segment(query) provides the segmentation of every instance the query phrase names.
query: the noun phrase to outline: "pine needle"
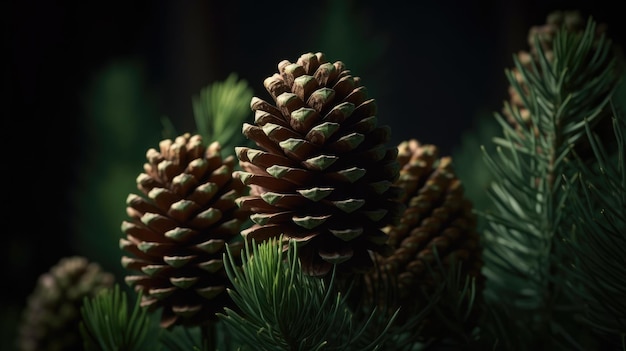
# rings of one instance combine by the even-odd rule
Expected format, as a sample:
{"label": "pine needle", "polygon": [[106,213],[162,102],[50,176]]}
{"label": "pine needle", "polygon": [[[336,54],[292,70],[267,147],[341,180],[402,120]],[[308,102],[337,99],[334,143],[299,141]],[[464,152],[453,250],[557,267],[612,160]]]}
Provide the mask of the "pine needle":
{"label": "pine needle", "polygon": [[113,289],[106,289],[93,298],[85,297],[81,310],[82,320],[80,324],[80,332],[84,342],[85,350],[117,351],[122,350],[134,351],[147,350],[155,350],[153,338],[148,338],[149,331],[157,325],[149,317],[146,310],[140,306],[140,296],[136,301],[131,312],[129,310],[127,294],[119,289],[119,285],[116,284]]}
{"label": "pine needle", "polygon": [[393,335],[387,332],[394,317],[389,320],[385,328],[372,335],[369,327],[375,317],[374,312],[364,321],[356,321],[346,302],[345,297],[334,288],[334,272],[329,284],[322,279],[305,275],[301,268],[295,243],[285,243],[282,238],[271,239],[259,244],[247,243],[241,257],[248,257],[241,267],[237,266],[230,251],[224,255],[225,269],[234,287],[229,293],[233,300],[242,311],[238,312],[228,309],[218,315],[230,332],[250,348],[257,350],[375,350]]}
{"label": "pine needle", "polygon": [[206,140],[211,142],[218,141],[224,150],[228,150],[229,154],[234,153],[234,146],[245,143],[245,139],[241,133],[241,124],[251,115],[250,104],[253,93],[247,82],[239,79],[237,73],[232,73],[223,81],[214,82],[201,90],[198,95],[192,97],[192,102],[197,132]]}
{"label": "pine needle", "polygon": [[[597,135],[587,126],[587,133],[597,161],[589,165],[578,157],[575,161],[581,173],[566,182],[566,186],[573,195],[570,201],[577,227],[575,232],[567,240],[569,247],[580,257],[576,263],[568,267],[572,273],[572,290],[587,307],[585,311],[585,321],[617,347],[621,339],[626,333],[626,285],[626,258],[624,254],[626,250],[626,179],[624,172],[626,162],[623,149],[618,149],[616,158],[601,145]],[[626,119],[614,110],[613,124],[617,145],[624,145],[624,131],[626,131]]]}
{"label": "pine needle", "polygon": [[[489,191],[495,209],[482,214],[488,223],[484,242],[485,274],[488,278],[486,295],[490,304],[506,306],[517,322],[507,325],[508,334],[528,335],[519,346],[523,349],[549,345],[574,349],[582,348],[586,334],[571,328],[583,329],[571,316],[572,311],[582,311],[582,307],[566,288],[575,274],[564,268],[568,263],[584,261],[565,244],[567,235],[578,229],[573,227],[574,223],[581,225],[574,217],[585,217],[579,212],[572,216],[570,205],[582,201],[577,196],[581,193],[563,186],[578,171],[572,161],[576,147],[586,141],[586,134],[602,120],[609,118],[609,103],[617,87],[616,58],[611,55],[611,43],[603,37],[598,38],[594,21],[590,17],[583,32],[568,31],[565,26],[557,29],[550,49],[544,46],[537,36],[532,39],[533,59],[523,65],[518,56],[514,57],[515,70],[506,71],[510,86],[517,94],[526,113],[523,119],[519,107],[506,102],[505,107],[509,120],[496,113],[496,119],[502,128],[502,136],[494,139],[496,153],[484,151],[485,161],[492,173],[494,181]],[[591,143],[596,158],[602,160],[603,153]],[[612,291],[612,285],[601,283],[601,291]],[[589,219],[584,222],[599,228],[598,221]],[[587,252],[586,256],[599,253],[604,246],[597,246],[597,252]],[[490,330],[502,330],[501,326],[491,325]],[[597,206],[598,200],[594,206],[581,206],[587,210]]]}

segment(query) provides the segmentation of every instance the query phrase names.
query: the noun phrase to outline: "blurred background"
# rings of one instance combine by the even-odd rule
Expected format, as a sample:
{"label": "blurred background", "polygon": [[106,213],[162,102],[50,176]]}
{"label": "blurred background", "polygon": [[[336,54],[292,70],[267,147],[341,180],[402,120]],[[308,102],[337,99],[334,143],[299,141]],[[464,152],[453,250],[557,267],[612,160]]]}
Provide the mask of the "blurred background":
{"label": "blurred background", "polygon": [[[492,113],[500,110],[508,92],[504,70],[512,65],[512,54],[526,49],[529,26],[543,24],[550,11],[576,9],[608,25],[610,37],[622,47],[626,38],[626,23],[616,1],[467,1],[425,2],[356,0],[303,2],[237,1],[110,1],[7,1],[3,7],[4,41],[3,92],[5,144],[4,189],[8,191],[3,217],[6,225],[1,257],[4,272],[1,305],[3,325],[15,325],[28,294],[34,289],[37,277],[67,255],[84,255],[123,279],[118,242],[125,213],[125,197],[135,190],[135,178],[142,170],[146,149],[157,146],[163,135],[162,118],[168,118],[180,132],[195,130],[191,98],[211,82],[223,80],[233,72],[248,83],[258,97],[268,99],[262,80],[276,72],[278,62],[286,58],[293,62],[303,53],[323,51],[330,62],[341,60],[362,80],[372,98],[377,99],[379,122],[391,126],[393,143],[410,138],[437,145],[442,155],[456,155],[460,173],[469,176],[483,171],[478,146],[493,134]],[[0,349],[12,348],[12,327],[4,327]],[[478,201],[482,188],[466,189]]]}

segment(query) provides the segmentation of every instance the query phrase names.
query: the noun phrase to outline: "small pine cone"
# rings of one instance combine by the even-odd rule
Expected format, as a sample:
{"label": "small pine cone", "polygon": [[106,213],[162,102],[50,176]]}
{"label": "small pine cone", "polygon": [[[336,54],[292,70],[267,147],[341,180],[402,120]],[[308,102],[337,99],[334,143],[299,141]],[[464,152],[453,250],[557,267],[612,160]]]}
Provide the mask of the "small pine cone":
{"label": "small pine cone", "polygon": [[403,207],[396,201],[401,190],[393,185],[398,176],[397,149],[384,146],[390,138],[390,127],[377,125],[375,100],[367,98],[365,88],[358,77],[353,76],[341,61],[328,62],[322,53],[305,53],[294,63],[284,59],[278,65],[278,72],[264,80],[264,84],[275,105],[254,96],[250,107],[255,113],[254,125],[244,123],[243,134],[261,149],[242,147],[236,149],[242,171],[234,174],[250,187],[250,194],[237,200],[240,208],[252,212],[250,218],[255,224],[241,233],[250,241],[260,242],[282,234],[284,239],[297,241],[300,260],[305,274],[312,276],[325,277],[335,263],[339,273],[350,275],[366,271],[372,267],[369,250],[382,253],[388,250],[387,235],[382,231],[383,227],[398,220]]}
{"label": "small pine cone", "polygon": [[[416,139],[400,142],[398,149],[398,160],[401,166],[400,176],[396,184],[405,190],[404,195],[400,200],[407,206],[398,224],[384,228],[389,236],[389,243],[394,251],[389,257],[374,255],[378,269],[370,271],[365,277],[369,297],[366,301],[377,304],[394,312],[399,306],[404,306],[399,317],[400,322],[422,308],[428,303],[421,292],[433,293],[452,262],[461,263],[461,274],[465,277],[475,278],[478,300],[484,284],[482,253],[479,236],[476,230],[477,222],[472,210],[472,204],[464,195],[462,184],[453,171],[450,157],[439,157],[437,148],[433,145],[421,145]],[[384,285],[389,283],[393,284],[394,298],[391,307],[388,299],[380,294]],[[443,265],[444,273],[439,269],[436,261],[435,250]]]}
{"label": "small pine cone", "polygon": [[132,255],[122,257],[122,265],[128,270],[141,272],[136,275],[128,275],[124,280],[142,294],[141,305],[152,311],[162,307],[161,326],[167,328],[176,325],[196,325],[215,320],[215,313],[232,304],[226,292],[229,282],[223,266],[223,255],[227,245],[238,245],[238,247],[231,246],[234,255],[239,253],[241,240],[237,240],[241,225],[245,219],[236,206],[235,199],[243,194],[244,185],[238,180],[231,177],[236,160],[232,155],[222,160],[219,143],[215,142],[205,148],[200,136],[187,133],[173,140],[167,139],[160,142],[160,151],[149,149],[146,156],[148,161],[144,166],[144,172],[137,177],[137,185],[143,196],[130,194],[127,199],[127,213],[130,219],[122,222],[122,230],[127,236],[119,240],[121,249]]}
{"label": "small pine cone", "polygon": [[99,265],[80,256],[64,257],[47,272],[39,276],[34,290],[29,296],[18,327],[17,350],[22,351],[33,351],[78,350],[82,349],[82,342],[79,331],[79,325],[82,318],[80,310],[84,297],[93,297],[102,290],[112,287],[114,283],[114,278],[113,274],[103,271]]}

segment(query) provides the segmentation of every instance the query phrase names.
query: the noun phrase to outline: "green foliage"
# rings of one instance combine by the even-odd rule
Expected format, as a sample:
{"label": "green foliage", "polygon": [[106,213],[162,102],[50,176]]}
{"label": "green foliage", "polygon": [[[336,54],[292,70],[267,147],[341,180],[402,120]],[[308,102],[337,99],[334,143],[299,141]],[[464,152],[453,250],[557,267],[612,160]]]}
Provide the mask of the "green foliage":
{"label": "green foliage", "polygon": [[447,337],[452,340],[461,345],[467,345],[473,342],[472,330],[467,330],[466,326],[476,322],[471,321],[473,311],[476,307],[476,288],[475,279],[469,277],[463,276],[462,264],[454,264],[449,270],[444,268],[441,261],[436,253],[438,267],[440,271],[444,272],[443,289],[441,296],[441,301],[434,306],[433,310],[437,316],[436,320],[442,323],[448,332]]}
{"label": "green foliage", "polygon": [[503,137],[495,138],[496,152],[484,152],[485,160],[494,177],[489,193],[493,203],[493,211],[482,213],[488,222],[484,238],[485,248],[485,274],[489,282],[486,297],[499,315],[499,320],[509,322],[504,326],[491,326],[495,329],[505,327],[499,339],[511,349],[526,349],[550,345],[550,349],[584,349],[595,343],[587,340],[586,329],[570,316],[581,311],[581,306],[571,299],[566,287],[571,275],[562,267],[576,260],[561,234],[570,230],[572,221],[567,205],[573,192],[563,191],[563,177],[573,173],[567,160],[574,156],[573,150],[584,142],[588,125],[594,126],[608,116],[609,102],[617,86],[616,61],[612,54],[610,42],[602,38],[595,40],[596,24],[591,18],[582,34],[558,30],[553,45],[554,60],[548,60],[538,40],[533,44],[539,56],[530,69],[525,67],[514,56],[516,68],[527,86],[520,86],[512,70],[506,73],[512,87],[517,90],[530,114],[530,123],[524,120],[518,110],[509,104],[505,106],[521,128],[517,129],[498,113],[495,117],[502,128]]}
{"label": "green foliage", "polygon": [[[295,244],[290,242],[284,253],[282,237],[278,239],[271,239],[258,245],[254,243],[246,245],[242,256],[248,258],[241,267],[237,266],[230,251],[224,257],[226,271],[235,288],[228,292],[241,311],[226,309],[224,313],[218,315],[232,333],[248,347],[253,350],[377,350],[388,335],[385,328],[376,334],[365,333],[368,329],[368,325],[375,316],[371,314],[369,319],[362,321],[353,320],[352,315],[344,296],[333,288],[334,273],[328,284],[322,279],[305,275],[302,271]],[[392,316],[387,326],[394,320]]]}
{"label": "green foliage", "polygon": [[193,106],[195,121],[199,134],[207,141],[218,141],[224,150],[229,150],[233,149],[235,145],[239,145],[245,143],[245,139],[241,133],[241,126],[247,117],[250,116],[250,102],[253,96],[253,91],[245,80],[239,80],[235,73],[231,73],[224,81],[215,82],[201,90],[198,96],[193,97]]}
{"label": "green foliage", "polygon": [[205,351],[210,349],[207,347],[203,347],[203,342],[201,330],[201,327],[197,327],[176,326],[173,328],[165,331],[164,329],[159,340],[164,345],[166,350],[175,351]]}
{"label": "green foliage", "polygon": [[[250,102],[253,96],[253,92],[247,81],[238,78],[237,73],[231,73],[225,80],[212,82],[200,90],[199,94],[192,97],[192,102],[196,129],[194,133],[200,134],[206,143],[219,142],[223,150],[228,154],[234,154],[234,146],[243,145],[249,141],[241,134],[241,127],[243,123],[250,115]],[[175,138],[179,134],[176,130],[173,123],[167,118],[162,118],[162,123],[164,127],[164,137]]]}
{"label": "green foliage", "polygon": [[[458,349],[487,349],[491,347],[491,339],[480,339],[479,329],[482,299],[478,298],[481,293],[478,289],[474,278],[464,275],[461,262],[451,261],[446,267],[440,257],[435,245],[433,251],[434,261],[433,266],[427,265],[427,270],[430,277],[439,280],[436,290],[416,292],[415,299],[422,299],[429,303],[420,310],[413,312],[413,317],[400,326],[395,325],[389,330],[393,333],[391,341],[385,346],[384,350],[446,350],[451,348]],[[443,334],[439,332],[431,336],[432,330],[427,326],[433,323],[439,325],[438,329],[445,330]],[[411,306],[404,306],[401,308],[411,308]]]}
{"label": "green foliage", "polygon": [[626,255],[626,190],[626,120],[615,111],[612,119],[618,150],[617,154],[613,155],[602,147],[602,143],[598,135],[594,134],[587,125],[587,130],[596,161],[591,166],[579,159],[575,160],[579,171],[564,185],[572,195],[570,204],[576,226],[567,243],[579,259],[569,267],[571,273],[573,292],[577,294],[585,308],[584,313],[586,323],[603,335],[607,342],[617,345],[621,339],[622,348],[626,348],[626,283]]}
{"label": "green foliage", "polygon": [[172,351],[204,351],[217,350],[221,351],[238,350],[241,349],[236,347],[237,342],[235,341],[222,322],[218,322],[200,326],[186,326],[178,325],[162,331],[159,339],[165,350]]}
{"label": "green foliage", "polygon": [[140,306],[140,299],[136,299],[133,309],[129,311],[128,295],[116,284],[113,289],[105,289],[98,295],[92,298],[85,298],[81,310],[82,320],[80,324],[80,332],[83,339],[85,350],[117,351],[122,350],[155,350],[155,339],[148,336],[156,326],[149,317],[146,310]]}

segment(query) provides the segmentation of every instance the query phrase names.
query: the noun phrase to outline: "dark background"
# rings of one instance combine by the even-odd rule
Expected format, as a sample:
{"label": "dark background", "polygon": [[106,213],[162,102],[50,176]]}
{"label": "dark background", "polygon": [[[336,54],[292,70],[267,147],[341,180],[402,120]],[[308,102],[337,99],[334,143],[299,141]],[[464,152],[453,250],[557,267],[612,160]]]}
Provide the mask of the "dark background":
{"label": "dark background", "polygon": [[443,1],[439,2],[381,1],[327,1],[305,2],[234,1],[127,1],[112,0],[76,2],[60,1],[8,1],[3,6],[4,44],[3,105],[5,209],[3,216],[5,225],[2,259],[3,271],[2,314],[13,325],[38,276],[62,257],[75,254],[86,255],[119,275],[119,217],[124,215],[124,196],[117,202],[101,195],[114,188],[122,194],[132,191],[147,148],[157,146],[161,136],[161,118],[167,115],[181,132],[193,129],[191,97],[209,83],[224,79],[232,72],[248,82],[258,97],[267,98],[262,80],[274,73],[281,59],[296,60],[303,52],[323,51],[330,61],[342,60],[356,75],[361,77],[371,96],[377,99],[379,121],[391,125],[394,144],[409,137],[438,145],[443,154],[453,153],[465,132],[471,132],[477,119],[499,109],[507,96],[504,69],[512,66],[512,54],[526,48],[529,26],[543,24],[549,11],[577,9],[609,25],[609,34],[619,45],[624,45],[626,25],[617,1]]}

